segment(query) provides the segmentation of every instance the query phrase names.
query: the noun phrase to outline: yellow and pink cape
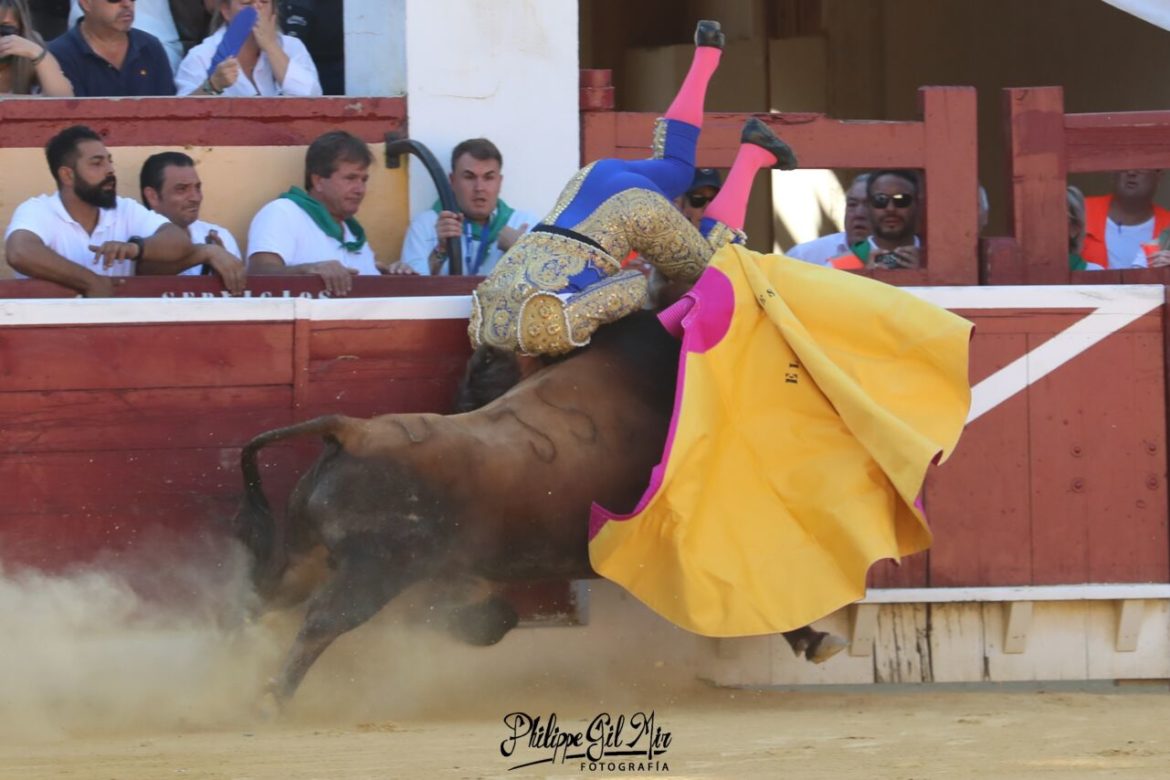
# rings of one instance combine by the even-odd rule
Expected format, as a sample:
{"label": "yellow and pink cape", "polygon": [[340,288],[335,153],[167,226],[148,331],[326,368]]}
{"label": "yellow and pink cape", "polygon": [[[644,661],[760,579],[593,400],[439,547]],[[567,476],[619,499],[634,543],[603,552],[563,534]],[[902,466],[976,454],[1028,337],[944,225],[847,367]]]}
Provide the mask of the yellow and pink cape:
{"label": "yellow and pink cape", "polygon": [[969,322],[897,288],[856,276],[730,245],[719,252],[689,295],[662,318],[682,335],[677,398],[665,452],[641,501],[631,515],[616,515],[596,505],[591,518],[589,552],[594,569],[679,626],[707,636],[739,636],[785,631],[806,625],[864,596],[866,572],[874,562],[925,550],[932,538],[918,501],[928,466],[954,450],[971,405],[968,372]]}

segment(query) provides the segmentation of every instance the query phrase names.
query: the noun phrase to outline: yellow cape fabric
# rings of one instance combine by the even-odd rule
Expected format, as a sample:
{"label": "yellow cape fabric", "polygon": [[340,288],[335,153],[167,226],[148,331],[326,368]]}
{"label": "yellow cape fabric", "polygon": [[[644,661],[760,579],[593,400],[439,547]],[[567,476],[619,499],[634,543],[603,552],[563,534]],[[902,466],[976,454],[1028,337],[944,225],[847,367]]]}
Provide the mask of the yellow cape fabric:
{"label": "yellow cape fabric", "polygon": [[684,323],[685,384],[680,384],[672,440],[660,486],[625,520],[596,507],[606,521],[590,541],[591,564],[599,574],[618,583],[676,625],[707,636],[738,636],[786,631],[806,625],[864,596],[867,569],[876,561],[926,550],[932,538],[921,511],[915,507],[929,464],[955,448],[969,410],[968,347],[973,324],[902,290],[862,277],[773,255],[763,256],[733,244],[718,252],[706,273],[725,274],[734,292],[735,312],[726,335],[705,352],[687,352],[691,320],[705,316],[702,297]]}

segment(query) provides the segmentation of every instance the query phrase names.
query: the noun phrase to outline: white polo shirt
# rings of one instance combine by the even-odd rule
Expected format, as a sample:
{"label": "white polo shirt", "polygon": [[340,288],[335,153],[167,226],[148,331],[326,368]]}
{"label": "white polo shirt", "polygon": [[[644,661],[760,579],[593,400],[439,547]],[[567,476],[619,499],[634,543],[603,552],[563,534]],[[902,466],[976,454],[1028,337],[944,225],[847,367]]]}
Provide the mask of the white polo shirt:
{"label": "white polo shirt", "polygon": [[[236,258],[242,259],[240,249],[233,235],[224,227],[201,220],[197,220],[187,227],[193,244],[206,244],[208,233],[214,230],[222,241],[225,250]],[[202,274],[203,265],[199,264],[188,268],[180,272],[179,275],[192,275],[197,276]]]}
{"label": "white polo shirt", "polygon": [[[20,204],[14,212],[5,234],[5,240],[17,230],[27,230],[38,236],[46,246],[72,262],[88,269],[97,274],[114,277],[135,275],[135,263],[128,260],[115,262],[108,268],[93,263],[94,253],[89,246],[98,246],[107,241],[125,241],[132,236],[149,237],[169,221],[162,215],[151,211],[132,199],[118,196],[113,209],[99,209],[99,221],[92,234],[70,216],[57,193],[34,196]],[[29,278],[17,272],[17,278]]]}
{"label": "white polo shirt", "polygon": [[845,232],[838,232],[795,245],[791,249],[784,253],[787,257],[818,265],[827,265],[834,259],[848,253],[850,249]]}
{"label": "white polo shirt", "polygon": [[[326,235],[303,209],[291,200],[279,198],[263,206],[251,221],[248,237],[249,256],[263,251],[279,255],[287,266],[332,260],[336,260],[364,275],[376,275],[381,274],[375,263],[375,257],[368,241],[356,252],[347,251],[337,240]],[[355,239],[346,225],[343,229],[346,242]]]}

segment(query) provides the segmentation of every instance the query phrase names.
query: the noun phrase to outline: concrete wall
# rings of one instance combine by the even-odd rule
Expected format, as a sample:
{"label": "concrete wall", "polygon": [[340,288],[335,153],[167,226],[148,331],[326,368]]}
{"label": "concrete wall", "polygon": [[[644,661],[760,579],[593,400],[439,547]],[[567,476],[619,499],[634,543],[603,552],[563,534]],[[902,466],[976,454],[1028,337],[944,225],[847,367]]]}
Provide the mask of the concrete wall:
{"label": "concrete wall", "polygon": [[[447,168],[451,149],[461,140],[484,135],[495,142],[503,154],[505,179],[501,196],[512,205],[542,214],[550,210],[562,187],[579,165],[577,2],[573,0],[405,0],[406,88],[411,136],[424,142]],[[420,166],[411,163],[411,213],[430,207],[436,195]]]}

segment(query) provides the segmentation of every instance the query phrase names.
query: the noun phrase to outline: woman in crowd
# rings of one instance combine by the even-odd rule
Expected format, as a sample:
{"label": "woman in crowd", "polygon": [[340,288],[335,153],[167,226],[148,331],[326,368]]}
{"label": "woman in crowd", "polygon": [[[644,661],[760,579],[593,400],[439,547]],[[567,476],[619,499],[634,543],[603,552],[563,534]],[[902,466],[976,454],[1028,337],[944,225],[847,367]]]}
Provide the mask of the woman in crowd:
{"label": "woman in crowd", "polygon": [[[183,95],[272,96],[320,96],[322,92],[316,68],[306,48],[298,39],[281,33],[275,4],[270,0],[218,0],[218,11],[213,20],[214,32],[185,56],[176,75],[177,93]],[[258,19],[236,55],[225,59],[212,70],[211,63],[231,21],[247,6],[254,7]]]}
{"label": "woman in crowd", "polygon": [[63,73],[57,61],[49,51],[40,35],[33,28],[26,0],[0,0],[0,94],[11,95],[40,95],[52,97],[70,97],[74,94],[72,86]]}

